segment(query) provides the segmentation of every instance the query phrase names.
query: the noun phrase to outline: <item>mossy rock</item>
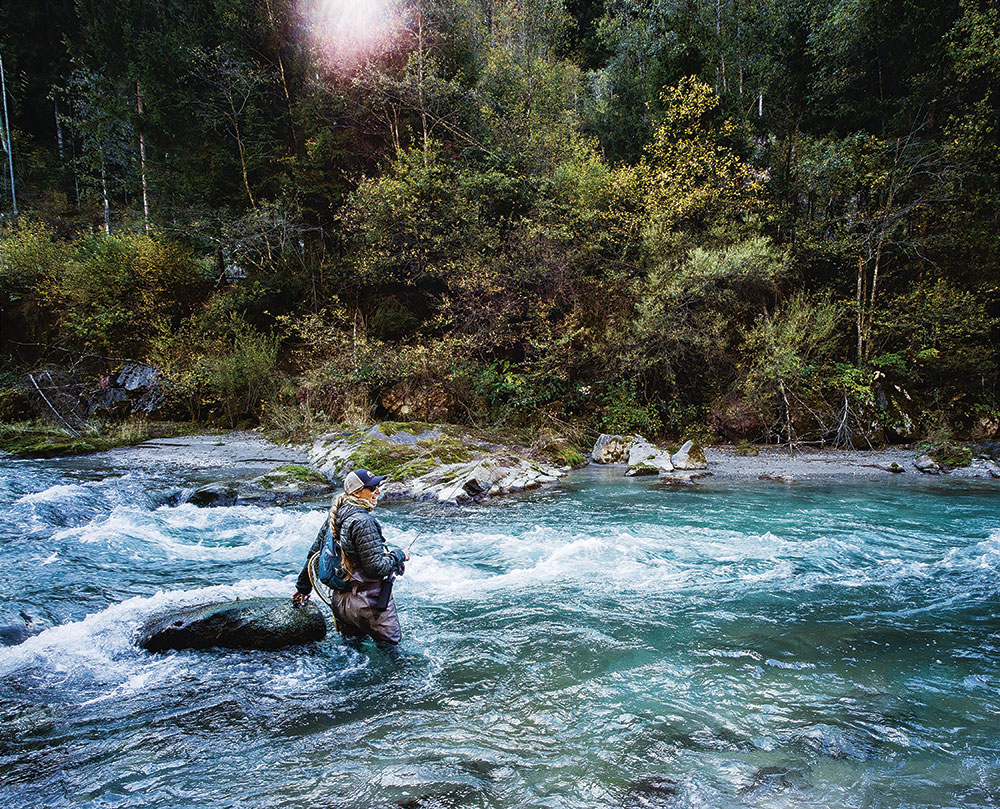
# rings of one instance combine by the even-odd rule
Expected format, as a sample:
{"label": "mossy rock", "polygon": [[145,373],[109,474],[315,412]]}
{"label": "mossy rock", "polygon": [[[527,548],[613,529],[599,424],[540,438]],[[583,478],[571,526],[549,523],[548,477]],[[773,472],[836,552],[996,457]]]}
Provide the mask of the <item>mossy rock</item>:
{"label": "mossy rock", "polygon": [[759,448],[747,441],[741,441],[737,446],[735,450],[735,455],[741,457],[755,457],[759,455]]}
{"label": "mossy rock", "polygon": [[467,462],[475,459],[476,453],[457,439],[447,436],[440,436],[433,439],[404,444],[393,444],[368,435],[351,455],[351,465],[356,468],[364,468],[376,474],[386,475],[395,480],[402,480],[424,475],[444,465]]}

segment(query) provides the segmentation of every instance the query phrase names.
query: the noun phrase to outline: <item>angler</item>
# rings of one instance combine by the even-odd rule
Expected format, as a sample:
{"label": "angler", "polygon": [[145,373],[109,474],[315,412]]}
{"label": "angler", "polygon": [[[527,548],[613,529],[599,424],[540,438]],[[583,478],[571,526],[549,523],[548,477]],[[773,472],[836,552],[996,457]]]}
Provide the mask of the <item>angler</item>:
{"label": "angler", "polygon": [[[297,607],[306,603],[315,585],[320,596],[331,608],[337,629],[345,638],[370,638],[396,645],[402,637],[392,592],[394,577],[404,573],[404,562],[410,558],[406,550],[389,548],[385,542],[380,525],[373,515],[385,476],[377,476],[364,469],[357,469],[346,475],[343,492],[334,499],[330,512],[308,554],[306,563],[298,577],[293,601]],[[330,599],[323,598],[325,588],[329,588]]]}

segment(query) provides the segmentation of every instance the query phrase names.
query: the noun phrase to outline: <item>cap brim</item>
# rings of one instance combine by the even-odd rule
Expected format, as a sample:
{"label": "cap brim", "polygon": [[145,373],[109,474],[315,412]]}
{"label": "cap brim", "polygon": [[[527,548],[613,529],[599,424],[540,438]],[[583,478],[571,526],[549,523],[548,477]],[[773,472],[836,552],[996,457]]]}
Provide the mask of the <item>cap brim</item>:
{"label": "cap brim", "polygon": [[375,488],[379,486],[384,482],[389,479],[389,476],[373,476],[373,479],[371,488]]}

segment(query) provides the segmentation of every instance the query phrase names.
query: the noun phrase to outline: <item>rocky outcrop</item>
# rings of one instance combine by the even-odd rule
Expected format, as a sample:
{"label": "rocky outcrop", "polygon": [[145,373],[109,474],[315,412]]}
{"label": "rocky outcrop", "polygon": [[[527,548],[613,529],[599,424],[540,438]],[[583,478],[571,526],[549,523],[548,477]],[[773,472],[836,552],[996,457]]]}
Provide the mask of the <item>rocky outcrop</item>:
{"label": "rocky outcrop", "polygon": [[160,382],[161,372],[152,366],[138,363],[128,363],[118,373],[102,377],[98,388],[90,394],[87,400],[87,417],[106,419],[120,419],[128,417],[140,417],[145,418],[162,416],[165,398],[162,386]]}
{"label": "rocky outcrop", "polygon": [[503,447],[476,439],[453,428],[416,424],[382,423],[366,431],[334,433],[318,438],[310,452],[311,463],[329,477],[342,478],[352,468],[362,467],[391,479],[381,487],[386,499],[433,500],[442,503],[461,503],[529,490],[553,483],[569,471],[571,466],[548,459],[545,453],[526,448]]}
{"label": "rocky outcrop", "polygon": [[669,452],[660,449],[648,443],[637,443],[632,445],[628,455],[625,476],[657,475],[672,472],[674,469]]}
{"label": "rocky outcrop", "polygon": [[919,426],[917,422],[917,409],[910,395],[902,386],[895,384],[877,385],[873,389],[876,405],[879,411],[881,424],[886,439],[894,443],[912,442],[919,437]]}
{"label": "rocky outcrop", "polygon": [[301,465],[284,465],[276,468],[265,474],[249,480],[225,481],[214,482],[192,490],[186,490],[175,496],[171,502],[175,505],[186,503],[199,506],[276,505],[332,494],[336,488],[330,480],[317,471]]}
{"label": "rocky outcrop", "polygon": [[688,471],[694,471],[707,469],[707,460],[703,449],[692,440],[687,440],[671,458],[673,465],[676,469]]}
{"label": "rocky outcrop", "polygon": [[257,598],[246,600],[188,608],[150,622],[140,631],[138,645],[153,653],[167,650],[220,648],[254,650],[271,650],[323,640],[327,631],[326,621],[318,608],[311,604],[301,608],[295,608],[289,598]]}

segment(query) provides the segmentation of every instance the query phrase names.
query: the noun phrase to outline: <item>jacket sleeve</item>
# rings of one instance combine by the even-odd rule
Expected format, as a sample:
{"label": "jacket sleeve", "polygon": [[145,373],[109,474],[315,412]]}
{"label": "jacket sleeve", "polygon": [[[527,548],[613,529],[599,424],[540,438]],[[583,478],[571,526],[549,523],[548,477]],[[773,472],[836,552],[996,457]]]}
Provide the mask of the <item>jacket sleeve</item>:
{"label": "jacket sleeve", "polygon": [[403,570],[403,551],[398,549],[390,551],[385,549],[383,536],[376,520],[368,514],[366,517],[352,520],[349,530],[354,548],[364,574],[370,578],[381,579],[393,573],[401,574]]}
{"label": "jacket sleeve", "polygon": [[308,552],[306,557],[306,561],[296,581],[296,588],[299,593],[308,594],[312,591],[312,586],[308,569],[309,561],[313,555],[319,551],[322,545],[328,527],[329,517],[323,524],[312,546]]}

